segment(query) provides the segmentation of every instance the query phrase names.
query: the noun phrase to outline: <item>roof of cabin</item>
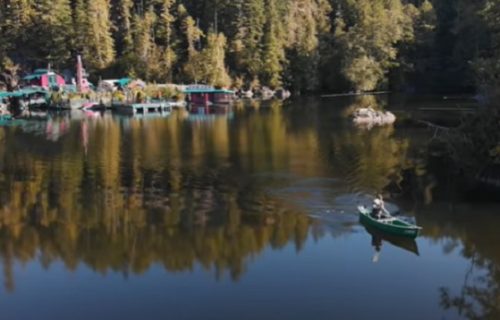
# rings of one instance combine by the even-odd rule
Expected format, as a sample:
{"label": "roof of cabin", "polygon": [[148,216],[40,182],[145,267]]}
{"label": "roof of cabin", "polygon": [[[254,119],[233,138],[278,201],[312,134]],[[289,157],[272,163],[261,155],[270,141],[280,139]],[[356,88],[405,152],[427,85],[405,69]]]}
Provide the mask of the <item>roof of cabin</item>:
{"label": "roof of cabin", "polygon": [[31,80],[38,79],[42,76],[47,74],[52,75],[57,74],[47,69],[35,69],[33,73],[28,75],[23,78],[23,80]]}
{"label": "roof of cabin", "polygon": [[23,89],[11,92],[0,92],[0,98],[13,97],[21,97],[33,94],[43,94],[45,95],[49,93],[45,90],[37,88],[25,88]]}
{"label": "roof of cabin", "polygon": [[121,86],[124,86],[128,84],[132,81],[130,78],[123,78],[116,80],[115,83]]}
{"label": "roof of cabin", "polygon": [[24,77],[23,80],[29,80],[40,79],[43,74],[31,74],[29,75]]}
{"label": "roof of cabin", "polygon": [[35,69],[33,73],[36,74],[44,74],[49,73],[49,70],[47,69]]}

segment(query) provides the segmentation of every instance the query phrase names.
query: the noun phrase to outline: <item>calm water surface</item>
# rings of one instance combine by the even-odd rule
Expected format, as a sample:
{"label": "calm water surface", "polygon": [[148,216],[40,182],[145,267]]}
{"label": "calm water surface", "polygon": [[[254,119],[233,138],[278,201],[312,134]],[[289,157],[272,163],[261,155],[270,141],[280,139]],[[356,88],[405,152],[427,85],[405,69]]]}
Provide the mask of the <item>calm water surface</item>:
{"label": "calm water surface", "polygon": [[[97,113],[39,114],[0,128],[0,260],[1,266],[0,319],[401,319],[496,319],[500,317],[500,204],[468,201],[454,188],[453,179],[430,165],[422,148],[432,132],[402,125],[392,128],[355,129],[344,115],[360,104],[381,103],[402,115],[416,113],[423,102],[387,99],[377,101],[373,98],[334,100],[305,99],[293,102],[238,105],[230,108],[179,110],[168,116],[136,118]],[[423,234],[415,242],[386,237],[360,226],[354,206],[368,201],[367,195],[383,191],[392,210],[424,227]]]}

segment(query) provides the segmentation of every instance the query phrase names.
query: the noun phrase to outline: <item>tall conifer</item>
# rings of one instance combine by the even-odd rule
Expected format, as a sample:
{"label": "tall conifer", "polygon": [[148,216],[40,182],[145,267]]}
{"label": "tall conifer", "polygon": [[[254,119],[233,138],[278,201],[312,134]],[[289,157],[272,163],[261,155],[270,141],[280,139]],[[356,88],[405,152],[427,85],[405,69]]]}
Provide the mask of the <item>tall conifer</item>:
{"label": "tall conifer", "polygon": [[29,46],[33,49],[31,60],[36,62],[37,66],[49,63],[54,66],[62,66],[69,62],[71,45],[71,40],[73,35],[72,30],[71,10],[69,0],[34,0],[33,17],[29,35]]}
{"label": "tall conifer", "polygon": [[283,35],[280,23],[279,14],[279,10],[277,4],[278,0],[266,0],[267,10],[266,21],[264,29],[262,63],[263,63],[261,72],[262,74],[263,83],[272,87],[279,87],[282,83],[282,73],[285,56],[284,51],[284,42],[282,38]]}
{"label": "tall conifer", "polygon": [[161,12],[159,22],[159,36],[162,46],[161,51],[160,64],[160,68],[162,71],[162,76],[166,78],[170,83],[173,79],[173,68],[177,58],[175,50],[174,38],[173,25],[175,21],[175,17],[172,11],[175,0],[163,0],[161,8]]}
{"label": "tall conifer", "polygon": [[265,5],[264,0],[250,0],[246,1],[242,1],[240,5],[236,23],[237,27],[237,32],[232,44],[232,50],[235,57],[237,71],[244,74],[250,81],[259,76],[263,65],[262,63],[264,27],[266,19],[265,12]]}
{"label": "tall conifer", "polygon": [[108,67],[113,62],[115,54],[113,39],[111,35],[111,22],[109,14],[109,0],[88,0],[88,5],[87,9],[88,15],[85,37],[84,55],[87,62],[90,66],[96,69],[102,69]]}

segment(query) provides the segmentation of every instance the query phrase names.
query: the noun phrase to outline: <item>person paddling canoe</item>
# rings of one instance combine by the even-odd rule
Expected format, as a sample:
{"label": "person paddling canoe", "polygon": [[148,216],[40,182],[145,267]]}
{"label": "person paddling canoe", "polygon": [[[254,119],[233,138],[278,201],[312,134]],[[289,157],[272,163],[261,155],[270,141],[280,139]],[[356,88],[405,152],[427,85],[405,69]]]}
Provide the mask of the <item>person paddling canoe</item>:
{"label": "person paddling canoe", "polygon": [[381,194],[377,194],[379,195],[374,199],[373,203],[372,214],[371,212],[372,217],[377,218],[375,219],[380,219],[384,217],[384,213],[388,215],[389,215],[388,211],[386,210],[383,198]]}

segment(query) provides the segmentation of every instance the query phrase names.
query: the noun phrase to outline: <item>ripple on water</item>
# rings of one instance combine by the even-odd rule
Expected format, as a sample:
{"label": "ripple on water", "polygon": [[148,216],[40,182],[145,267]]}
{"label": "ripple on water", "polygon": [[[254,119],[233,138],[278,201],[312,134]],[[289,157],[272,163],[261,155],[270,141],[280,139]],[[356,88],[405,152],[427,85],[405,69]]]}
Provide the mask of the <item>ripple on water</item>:
{"label": "ripple on water", "polygon": [[[335,233],[355,232],[359,231],[358,216],[356,208],[359,205],[371,205],[374,196],[359,192],[349,192],[342,180],[322,177],[316,178],[306,178],[302,179],[289,177],[286,184],[279,186],[268,187],[267,193],[271,196],[300,207],[306,214],[320,221],[329,227]],[[389,211],[396,212],[400,209],[394,204],[387,203],[386,206]]]}

